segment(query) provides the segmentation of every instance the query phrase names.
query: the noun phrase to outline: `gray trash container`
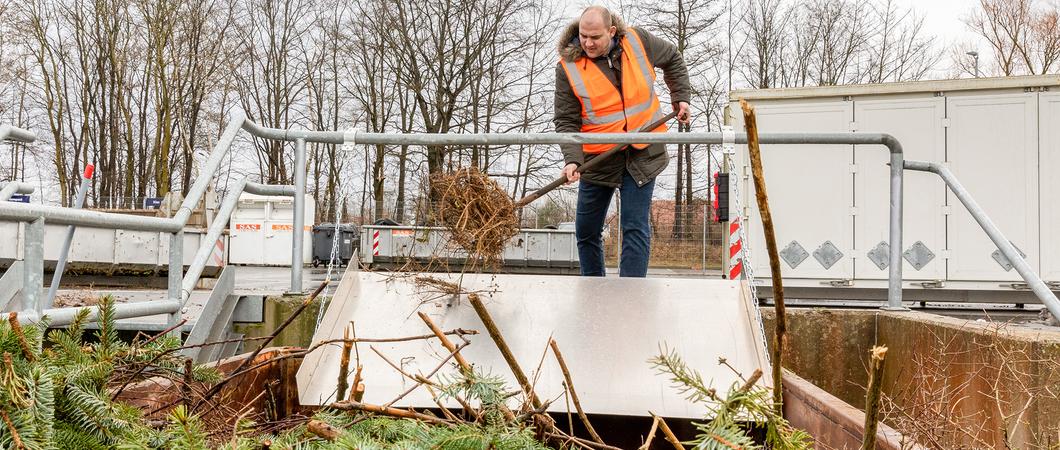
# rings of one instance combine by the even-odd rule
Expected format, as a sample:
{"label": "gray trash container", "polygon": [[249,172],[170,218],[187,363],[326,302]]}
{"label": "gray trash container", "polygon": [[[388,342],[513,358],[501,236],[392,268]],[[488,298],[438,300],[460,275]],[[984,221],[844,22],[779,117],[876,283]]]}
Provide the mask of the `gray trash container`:
{"label": "gray trash container", "polygon": [[321,263],[325,264],[330,262],[334,236],[337,228],[339,239],[336,258],[336,262],[342,265],[347,265],[359,247],[358,228],[352,224],[341,224],[337,227],[333,224],[323,223],[312,227],[312,265],[317,268]]}

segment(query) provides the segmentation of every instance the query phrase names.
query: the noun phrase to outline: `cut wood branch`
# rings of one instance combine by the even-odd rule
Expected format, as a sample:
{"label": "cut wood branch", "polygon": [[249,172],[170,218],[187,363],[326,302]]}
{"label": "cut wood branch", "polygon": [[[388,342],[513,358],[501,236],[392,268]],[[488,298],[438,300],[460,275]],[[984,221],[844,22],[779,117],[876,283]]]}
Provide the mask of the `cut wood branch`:
{"label": "cut wood branch", "polygon": [[772,216],[770,210],[765,182],[755,113],[753,108],[745,99],[740,99],[746,130],[748,147],[757,202],[768,253],[772,282],[772,289],[776,314],[771,367],[772,371],[774,410],[778,415],[782,415],[783,396],[782,381],[782,360],[786,330],[786,318],[781,268]]}
{"label": "cut wood branch", "polygon": [[307,423],[307,429],[309,432],[330,442],[334,442],[338,438],[341,433],[339,429],[323,421],[312,419]]}
{"label": "cut wood branch", "polygon": [[576,410],[578,416],[594,441],[601,444],[605,444],[603,440],[592,426],[582,407],[573,384],[572,378],[570,374],[567,366],[556,341],[551,338],[550,345],[561,369],[565,381],[565,385]]}
{"label": "cut wood branch", "polygon": [[[458,365],[465,376],[470,376],[473,369],[469,362],[460,354],[459,350],[433,321],[430,317],[421,311],[416,313],[438,339],[441,344],[449,351],[453,354]],[[472,406],[463,399],[459,397],[455,397],[467,413],[471,415],[475,420],[479,419],[480,415]],[[502,413],[509,422],[515,418],[514,413],[509,410],[502,402],[499,406]]]}
{"label": "cut wood branch", "polygon": [[[337,381],[336,399],[341,399],[345,398],[348,386],[348,382],[347,378],[349,374],[350,355],[352,351],[353,343],[350,339],[350,334],[349,327],[344,327],[344,340],[342,350],[340,357],[340,368]],[[353,385],[356,387],[356,383]]]}
{"label": "cut wood branch", "polygon": [[511,351],[499,329],[479,297],[476,293],[469,293],[468,297],[476,313],[479,317],[485,327],[487,332],[494,341],[520,386],[529,398],[534,408],[537,409],[541,407],[541,402],[533,392],[528,379]]}
{"label": "cut wood branch", "polygon": [[764,374],[761,370],[756,368],[751,377],[747,379],[745,383],[735,392],[739,393],[744,393],[750,391],[761,377]]}
{"label": "cut wood branch", "polygon": [[30,362],[34,362],[35,356],[25,336],[17,317],[18,313],[16,312],[10,312],[8,317],[9,323],[13,333],[16,335],[20,347],[26,360]]}
{"label": "cut wood branch", "polygon": [[888,350],[886,346],[874,346],[870,351],[870,369],[869,384],[867,390],[866,397],[864,434],[861,449],[864,450],[874,450],[876,447],[876,437],[877,431],[884,362],[885,356]]}
{"label": "cut wood branch", "polygon": [[15,449],[21,450],[26,448],[22,441],[17,429],[7,413],[4,410],[0,409],[0,416],[3,420],[11,434],[13,443]]}
{"label": "cut wood branch", "polygon": [[685,450],[681,442],[672,431],[667,424],[663,418],[652,414],[652,416],[656,417],[659,422],[660,427],[663,432],[664,436],[669,443],[673,446],[675,450]]}
{"label": "cut wood branch", "polygon": [[434,424],[449,424],[449,421],[438,417],[432,416],[409,410],[351,401],[339,401],[327,406],[331,408],[340,410],[359,411],[407,419],[413,419]]}
{"label": "cut wood branch", "polygon": [[648,450],[658,428],[660,418],[656,416],[653,421],[648,434],[643,444],[639,448],[639,450]]}

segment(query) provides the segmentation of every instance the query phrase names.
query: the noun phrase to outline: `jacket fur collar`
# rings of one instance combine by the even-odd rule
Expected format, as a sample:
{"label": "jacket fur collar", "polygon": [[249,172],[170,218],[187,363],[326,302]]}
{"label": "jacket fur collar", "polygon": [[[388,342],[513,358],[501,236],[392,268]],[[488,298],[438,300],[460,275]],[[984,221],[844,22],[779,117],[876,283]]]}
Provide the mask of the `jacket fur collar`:
{"label": "jacket fur collar", "polygon": [[[576,19],[566,27],[559,40],[557,47],[559,55],[564,61],[574,61],[583,56],[584,52],[577,40],[579,32],[579,20]],[[627,32],[627,26],[617,14],[612,13],[612,20],[617,30],[615,37],[619,39]]]}

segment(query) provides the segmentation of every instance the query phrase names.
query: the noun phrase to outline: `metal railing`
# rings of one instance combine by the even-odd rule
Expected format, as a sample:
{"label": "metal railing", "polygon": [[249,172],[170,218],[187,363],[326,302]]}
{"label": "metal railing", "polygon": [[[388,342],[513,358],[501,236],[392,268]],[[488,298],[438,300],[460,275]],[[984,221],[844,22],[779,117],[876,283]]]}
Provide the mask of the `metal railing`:
{"label": "metal railing", "polygon": [[[309,131],[266,128],[244,118],[238,118],[228,125],[203,168],[203,176],[197,179],[175,216],[170,219],[136,217],[34,205],[0,204],[0,220],[16,220],[35,223],[42,220],[63,224],[130,229],[171,233],[170,289],[168,299],[150,306],[143,306],[139,314],[177,311],[190,289],[187,276],[183,285],[171,273],[181,271],[178,236],[196,204],[216,172],[239,130],[244,129],[256,137],[295,142],[294,230],[304,229],[305,142],[360,145],[518,145],[663,143],[672,144],[747,144],[747,135],[742,133],[552,133],[405,134],[365,133],[351,131]],[[955,190],[961,187],[943,167],[926,163],[905,163],[901,143],[891,135],[883,133],[848,132],[844,133],[761,133],[758,140],[763,144],[826,145],[881,145],[890,153],[889,246],[893,249],[902,249],[903,177],[905,169],[935,171]],[[1023,260],[1000,234],[985,215],[964,192],[962,200],[1002,251],[1013,263],[1054,315],[1060,316],[1060,304]],[[890,253],[887,309],[902,309],[902,273],[901,252]],[[302,239],[292,239],[292,291],[301,291]],[[267,187],[246,182],[245,189],[276,189],[289,194],[291,187]],[[201,273],[198,254],[187,275]],[[204,242],[211,242],[209,237],[220,234],[212,228]],[[27,263],[26,272],[35,271]],[[225,218],[218,226],[224,228]]]}
{"label": "metal railing", "polygon": [[[488,133],[476,134],[396,134],[348,132],[344,133],[332,133],[331,138],[343,137],[350,144],[419,145],[502,145],[535,144],[541,145],[602,143],[607,144],[653,143],[674,144],[746,144],[747,136],[743,133],[698,132],[686,133],[533,133],[511,134]],[[846,145],[882,145],[890,152],[890,199],[889,242],[890,248],[902,248],[903,186],[903,153],[901,143],[890,134],[880,133],[848,132],[844,133],[761,133],[758,140],[763,144],[819,145],[841,144]],[[902,304],[902,268],[900,251],[889,255],[888,304],[885,309],[905,310]]]}
{"label": "metal railing", "polygon": [[[242,117],[238,117],[228,125],[203,166],[200,177],[193,183],[180,207],[171,218],[142,217],[43,205],[0,202],[0,220],[27,222],[24,259],[19,266],[23,308],[31,308],[19,317],[21,322],[35,321],[46,315],[54,326],[69,324],[81,309],[89,309],[90,319],[95,319],[95,308],[86,307],[68,308],[53,308],[46,296],[42,296],[44,222],[85,227],[168,233],[170,237],[167,297],[161,300],[116,305],[115,315],[117,319],[163,314],[169,314],[169,325],[175,324],[204,268],[214,245],[226,226],[242,192],[266,195],[294,195],[296,229],[302,229],[304,218],[304,171],[297,177],[298,186],[269,186],[242,180],[225,197],[216,219],[207,232],[186,274],[183,269],[183,230],[195,207],[213,179],[239,131],[246,128],[253,135],[270,139],[292,136],[296,139],[296,161],[305,162],[305,139],[296,136],[297,132],[264,128]],[[292,291],[301,291],[301,239],[293,239]],[[2,137],[28,143],[35,139],[32,133],[4,125],[0,129]],[[25,184],[9,182],[0,193],[26,191]]]}
{"label": "metal railing", "polygon": [[1024,280],[1032,291],[1047,308],[1054,318],[1060,319],[1060,301],[1045,282],[1041,278],[1030,266],[1025,259],[1010,241],[1003,235],[999,229],[947,167],[937,163],[917,161],[904,161],[904,168],[909,170],[936,173],[940,177],[973,217],[1002,254],[1006,257],[1013,267]]}
{"label": "metal railing", "polygon": [[[36,135],[30,131],[5,124],[0,124],[0,142],[5,141],[11,141],[25,143],[33,143],[36,139]],[[31,194],[36,191],[33,186],[25,183],[13,181],[3,185],[0,189],[0,202],[6,202],[15,194]]]}

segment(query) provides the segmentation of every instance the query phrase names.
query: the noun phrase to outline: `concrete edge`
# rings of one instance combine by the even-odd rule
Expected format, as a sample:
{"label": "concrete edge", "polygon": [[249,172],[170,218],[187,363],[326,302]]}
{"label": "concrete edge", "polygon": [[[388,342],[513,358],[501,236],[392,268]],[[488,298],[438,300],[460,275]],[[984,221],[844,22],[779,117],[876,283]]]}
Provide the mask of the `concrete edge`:
{"label": "concrete edge", "polygon": [[[848,404],[820,388],[785,369],[783,373],[784,414],[791,424],[810,433],[818,444],[827,448],[842,449],[859,449],[864,432],[865,415],[863,411]],[[884,450],[917,450],[926,449],[887,425],[880,423],[876,437],[876,448]]]}

